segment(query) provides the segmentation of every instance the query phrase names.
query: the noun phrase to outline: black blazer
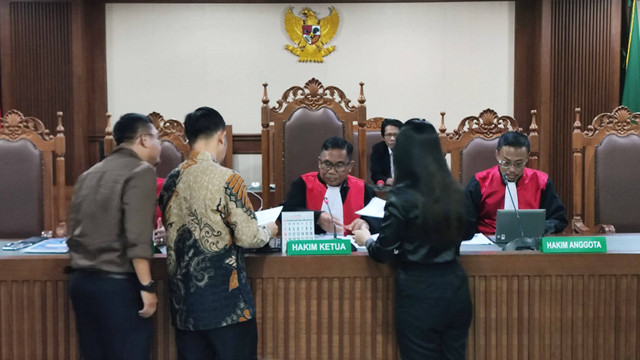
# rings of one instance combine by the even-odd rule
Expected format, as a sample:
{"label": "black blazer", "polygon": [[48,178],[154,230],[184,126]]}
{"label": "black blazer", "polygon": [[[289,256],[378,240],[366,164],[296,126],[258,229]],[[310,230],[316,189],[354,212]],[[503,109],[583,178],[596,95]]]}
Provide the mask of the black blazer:
{"label": "black blazer", "polygon": [[371,178],[375,184],[380,180],[384,181],[386,184],[386,180],[391,177],[390,160],[389,150],[385,142],[382,141],[375,144],[372,148],[372,152],[370,158],[370,166]]}

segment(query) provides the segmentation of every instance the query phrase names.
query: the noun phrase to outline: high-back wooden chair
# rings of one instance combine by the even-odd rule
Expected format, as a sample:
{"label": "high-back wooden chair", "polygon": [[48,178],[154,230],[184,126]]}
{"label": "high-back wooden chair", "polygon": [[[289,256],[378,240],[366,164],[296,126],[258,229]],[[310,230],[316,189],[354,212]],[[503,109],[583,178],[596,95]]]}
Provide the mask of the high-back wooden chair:
{"label": "high-back wooden chair", "polygon": [[[300,175],[318,169],[317,159],[323,142],[331,136],[341,136],[353,144],[353,123],[364,124],[366,117],[365,99],[363,93],[363,83],[360,83],[360,92],[357,105],[353,105],[342,90],[333,86],[326,87],[318,80],[312,77],[303,87],[294,86],[287,89],[273,107],[269,106],[269,98],[267,94],[267,83],[263,84],[264,90],[261,121],[262,131],[262,184],[265,207],[273,206],[283,201],[290,185]],[[273,197],[269,190],[272,178],[275,185]],[[269,144],[272,137],[273,145]]]}
{"label": "high-back wooden chair", "polygon": [[66,236],[65,191],[65,138],[62,123],[62,112],[57,113],[56,135],[51,135],[40,119],[25,116],[17,110],[8,110],[0,120],[0,189],[0,218],[2,222],[0,229],[0,238],[21,238],[40,235],[42,231],[50,231],[57,236]]}
{"label": "high-back wooden chair", "polygon": [[[369,164],[373,146],[377,143],[384,140],[381,133],[382,122],[386,119],[383,117],[376,117],[365,120],[363,127],[358,126],[358,130],[354,132],[354,154],[358,154],[358,159],[363,159],[358,161],[358,171],[357,175],[367,183],[373,184]],[[362,138],[364,138],[365,145],[361,147],[360,140]],[[364,133],[363,137],[359,135]],[[363,152],[359,151],[363,148]]]}
{"label": "high-back wooden chair", "polygon": [[[158,131],[158,136],[161,142],[161,147],[160,162],[156,168],[156,172],[158,177],[164,178],[176,167],[187,158],[190,152],[190,147],[186,137],[183,123],[174,119],[165,119],[160,113],[153,112],[148,115]],[[227,146],[227,152],[222,165],[227,167],[232,168],[233,137],[231,124],[226,126]],[[115,146],[110,119],[111,115],[107,113],[107,126],[105,130],[105,139],[104,144],[105,156],[112,152]]]}
{"label": "high-back wooden chair", "polygon": [[151,119],[158,132],[158,136],[161,142],[161,147],[160,162],[156,168],[156,173],[158,177],[164,178],[175,168],[187,158],[190,152],[190,148],[185,134],[184,125],[180,121],[173,119],[165,119],[160,113],[153,112],[148,115]]}
{"label": "high-back wooden chair", "polygon": [[572,143],[573,161],[573,210],[572,229],[577,233],[640,232],[640,208],[636,205],[640,195],[637,173],[640,166],[640,113],[632,113],[627,107],[619,106],[610,113],[598,114],[583,132],[580,116],[580,108],[576,109],[576,117],[573,127]]}
{"label": "high-back wooden chair", "polygon": [[[462,119],[457,128],[448,133],[444,123],[445,112],[441,112],[440,140],[443,153],[450,153],[451,170],[455,179],[465,186],[476,173],[496,165],[495,153],[499,137],[504,133],[510,131],[523,131],[518,125],[517,121],[511,116],[499,116],[493,109],[486,109],[477,116],[469,116]],[[530,158],[527,166],[534,169],[538,169],[539,145],[538,127],[536,121],[536,110],[531,110],[532,120],[529,130],[530,152]]]}

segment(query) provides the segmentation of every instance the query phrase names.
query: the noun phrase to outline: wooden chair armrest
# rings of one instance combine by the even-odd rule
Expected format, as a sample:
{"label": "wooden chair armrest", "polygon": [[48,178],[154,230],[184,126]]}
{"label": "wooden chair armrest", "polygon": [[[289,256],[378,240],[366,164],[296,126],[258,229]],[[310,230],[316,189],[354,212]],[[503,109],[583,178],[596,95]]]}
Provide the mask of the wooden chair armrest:
{"label": "wooden chair armrest", "polygon": [[595,225],[593,229],[588,228],[583,222],[580,217],[575,217],[572,220],[572,229],[574,234],[586,235],[607,234],[611,234],[615,233],[615,228],[613,225],[605,224],[601,224]]}
{"label": "wooden chair armrest", "polygon": [[612,234],[616,232],[615,229],[616,228],[612,225],[606,224],[599,224],[594,227],[598,230],[598,233],[605,234]]}
{"label": "wooden chair armrest", "polygon": [[583,220],[579,217],[574,217],[571,222],[572,229],[574,234],[586,234],[591,232],[591,230],[584,224]]}

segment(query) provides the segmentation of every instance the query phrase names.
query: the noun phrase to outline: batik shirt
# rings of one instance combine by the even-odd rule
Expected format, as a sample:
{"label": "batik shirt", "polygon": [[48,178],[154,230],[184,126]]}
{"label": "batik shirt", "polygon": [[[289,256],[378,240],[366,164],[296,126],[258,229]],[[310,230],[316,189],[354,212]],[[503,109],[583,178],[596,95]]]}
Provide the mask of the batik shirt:
{"label": "batik shirt", "polygon": [[188,159],[171,172],[166,179],[160,195],[159,201],[167,234],[167,262],[169,278],[170,307],[173,325],[180,330],[205,330],[235,324],[255,317],[255,306],[246,275],[244,249],[265,246],[271,232],[265,227],[258,225],[246,192],[246,186],[241,176],[232,170],[222,167],[206,152],[192,152]]}

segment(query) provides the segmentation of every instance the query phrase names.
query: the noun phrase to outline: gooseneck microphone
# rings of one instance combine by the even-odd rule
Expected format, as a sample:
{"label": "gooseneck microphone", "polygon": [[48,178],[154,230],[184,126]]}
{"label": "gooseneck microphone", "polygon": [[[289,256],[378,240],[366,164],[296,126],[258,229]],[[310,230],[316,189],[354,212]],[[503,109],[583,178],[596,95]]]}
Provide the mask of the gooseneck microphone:
{"label": "gooseneck microphone", "polygon": [[510,200],[514,209],[519,226],[521,234],[521,238],[525,239],[524,238],[524,236],[523,225],[521,219],[519,215],[518,207],[516,205],[513,199],[508,182],[507,175],[502,173],[502,177],[505,182],[505,183]]}
{"label": "gooseneck microphone", "polygon": [[327,208],[331,217],[332,221],[333,228],[334,230],[334,234],[333,232],[334,239],[337,238],[337,232],[335,223],[333,219],[334,219],[329,205],[329,201],[327,197],[325,195],[324,202],[327,206]]}
{"label": "gooseneck microphone", "polygon": [[523,223],[520,217],[518,209],[514,201],[508,184],[508,180],[506,174],[502,174],[502,177],[505,183],[509,197],[514,209],[520,230],[521,234],[521,238],[513,240],[506,245],[504,249],[509,251],[516,250],[537,250],[538,246],[537,242],[533,239],[524,237]]}

